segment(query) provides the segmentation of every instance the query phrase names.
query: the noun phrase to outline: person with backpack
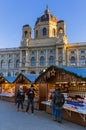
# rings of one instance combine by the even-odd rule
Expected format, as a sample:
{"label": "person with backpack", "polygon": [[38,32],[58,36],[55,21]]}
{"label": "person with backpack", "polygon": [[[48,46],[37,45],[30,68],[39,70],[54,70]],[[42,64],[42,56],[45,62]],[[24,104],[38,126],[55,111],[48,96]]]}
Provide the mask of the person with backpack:
{"label": "person with backpack", "polygon": [[31,111],[33,115],[34,111],[34,95],[35,97],[34,91],[34,87],[32,83],[31,86],[31,87],[26,90],[26,94],[28,97],[28,103],[26,109],[26,111],[27,113],[31,104]]}
{"label": "person with backpack", "polygon": [[19,88],[17,92],[16,98],[17,110],[18,112],[20,107],[20,105],[23,112],[23,105],[25,97],[23,89],[23,86],[19,86]]}
{"label": "person with backpack", "polygon": [[61,123],[62,121],[62,108],[65,102],[65,100],[64,96],[61,92],[60,88],[56,88],[55,93],[54,99],[54,103],[56,107],[57,112],[56,117],[58,122]]}

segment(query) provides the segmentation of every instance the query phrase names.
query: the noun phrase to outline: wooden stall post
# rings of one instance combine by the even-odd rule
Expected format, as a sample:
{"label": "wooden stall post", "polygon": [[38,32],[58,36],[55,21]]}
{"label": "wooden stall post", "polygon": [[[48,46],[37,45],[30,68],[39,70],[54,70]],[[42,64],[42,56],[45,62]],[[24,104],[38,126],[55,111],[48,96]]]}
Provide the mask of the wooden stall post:
{"label": "wooden stall post", "polygon": [[42,110],[46,110],[46,105],[44,105],[40,102],[48,100],[47,99],[47,84],[45,83],[40,83],[39,86],[39,109]]}

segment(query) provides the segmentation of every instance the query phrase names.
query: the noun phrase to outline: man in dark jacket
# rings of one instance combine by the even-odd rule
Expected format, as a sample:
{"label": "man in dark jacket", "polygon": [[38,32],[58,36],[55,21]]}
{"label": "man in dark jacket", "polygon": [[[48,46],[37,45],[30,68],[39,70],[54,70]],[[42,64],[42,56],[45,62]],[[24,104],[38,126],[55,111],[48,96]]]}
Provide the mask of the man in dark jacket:
{"label": "man in dark jacket", "polygon": [[54,101],[56,107],[57,113],[57,120],[60,124],[62,120],[62,108],[65,102],[65,100],[64,96],[61,92],[60,88],[56,88],[55,92]]}
{"label": "man in dark jacket", "polygon": [[34,88],[33,83],[29,89],[27,89],[26,94],[28,97],[28,102],[26,110],[27,113],[31,104],[31,112],[34,113],[34,96],[35,96],[34,92]]}

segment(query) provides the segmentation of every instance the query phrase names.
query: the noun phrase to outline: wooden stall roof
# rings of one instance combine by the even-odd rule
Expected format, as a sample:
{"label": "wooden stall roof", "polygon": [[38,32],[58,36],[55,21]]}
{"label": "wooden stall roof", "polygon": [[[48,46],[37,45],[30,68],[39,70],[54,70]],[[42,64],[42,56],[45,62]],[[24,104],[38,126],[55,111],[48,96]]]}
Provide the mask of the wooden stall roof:
{"label": "wooden stall roof", "polygon": [[24,74],[20,73],[13,82],[14,83],[25,83],[23,84],[27,83],[25,84],[30,83],[34,83],[34,82],[39,75],[40,74]]}
{"label": "wooden stall roof", "polygon": [[[84,81],[86,81],[86,68],[75,68],[71,67],[59,66],[61,67],[57,66],[51,66],[44,71],[46,72],[41,73],[35,81],[35,83],[40,82],[44,79],[44,81],[45,81],[50,78],[50,77],[55,76],[56,72],[60,71],[64,73],[64,71],[67,75],[68,74],[75,76],[75,77]],[[72,81],[71,80],[71,82],[72,82]]]}
{"label": "wooden stall roof", "polygon": [[14,81],[16,77],[8,76],[1,76],[0,79],[0,84],[5,83],[12,83]]}
{"label": "wooden stall roof", "polygon": [[8,81],[3,77],[1,75],[0,80],[0,84],[7,83],[9,83],[9,81]]}
{"label": "wooden stall roof", "polygon": [[16,76],[4,76],[5,80],[9,82],[9,83],[13,83],[13,82],[16,78]]}
{"label": "wooden stall roof", "polygon": [[86,68],[78,68],[70,67],[69,67],[62,66],[58,68],[61,68],[74,74],[77,76],[79,76],[84,79],[85,78],[86,80]]}

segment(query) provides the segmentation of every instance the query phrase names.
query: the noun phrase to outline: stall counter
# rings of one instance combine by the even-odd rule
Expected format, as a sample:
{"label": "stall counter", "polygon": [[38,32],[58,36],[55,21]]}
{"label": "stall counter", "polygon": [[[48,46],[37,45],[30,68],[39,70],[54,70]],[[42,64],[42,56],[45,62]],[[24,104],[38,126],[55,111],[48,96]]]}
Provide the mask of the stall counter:
{"label": "stall counter", "polygon": [[[86,104],[84,104],[84,107],[76,107],[76,106],[65,103],[63,107],[63,113],[62,114],[64,119],[65,119],[74,123],[77,123],[78,124],[86,127]],[[49,101],[42,101],[41,103],[45,105],[46,105],[46,112],[51,113],[52,109],[51,111],[51,102]]]}
{"label": "stall counter", "polygon": [[13,93],[14,94],[10,94],[0,93],[0,99],[3,100],[13,102],[15,102],[15,94]]}

